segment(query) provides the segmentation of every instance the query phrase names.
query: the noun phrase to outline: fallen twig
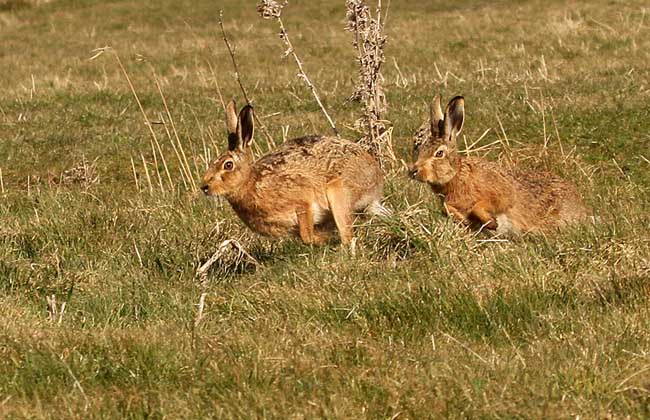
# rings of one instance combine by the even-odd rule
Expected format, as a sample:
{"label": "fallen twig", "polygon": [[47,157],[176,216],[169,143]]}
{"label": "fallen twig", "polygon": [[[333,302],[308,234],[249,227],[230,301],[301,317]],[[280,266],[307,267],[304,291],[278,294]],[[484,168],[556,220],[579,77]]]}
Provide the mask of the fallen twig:
{"label": "fallen twig", "polygon": [[203,264],[196,269],[196,277],[199,278],[201,285],[207,281],[207,274],[213,264],[219,260],[225,253],[229,249],[235,249],[238,253],[237,258],[245,257],[256,266],[259,264],[255,258],[249,254],[237,240],[229,239],[222,242],[212,256]]}

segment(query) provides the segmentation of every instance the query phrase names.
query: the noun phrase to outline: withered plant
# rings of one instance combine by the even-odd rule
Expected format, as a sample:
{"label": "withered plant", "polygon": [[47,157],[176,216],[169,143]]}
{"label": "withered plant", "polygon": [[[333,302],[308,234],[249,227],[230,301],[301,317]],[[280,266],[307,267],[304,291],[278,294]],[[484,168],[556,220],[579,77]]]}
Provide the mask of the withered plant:
{"label": "withered plant", "polygon": [[377,1],[376,16],[372,14],[369,7],[365,4],[365,0],[346,0],[347,12],[347,24],[345,29],[354,34],[353,44],[357,50],[359,67],[359,72],[354,93],[349,99],[363,104],[363,115],[354,125],[364,134],[359,141],[371,152],[379,158],[381,165],[385,168],[395,161],[392,145],[392,129],[390,121],[381,118],[387,110],[387,102],[383,87],[384,78],[381,73],[381,67],[385,60],[384,49],[387,38],[384,33],[384,24],[381,13],[381,0]]}

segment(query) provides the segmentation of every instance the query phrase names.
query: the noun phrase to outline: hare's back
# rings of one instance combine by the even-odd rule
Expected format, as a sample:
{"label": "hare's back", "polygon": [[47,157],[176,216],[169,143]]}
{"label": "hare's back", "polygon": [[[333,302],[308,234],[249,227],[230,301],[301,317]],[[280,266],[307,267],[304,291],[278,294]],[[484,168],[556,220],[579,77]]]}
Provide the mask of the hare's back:
{"label": "hare's back", "polygon": [[522,171],[515,174],[516,179],[524,190],[535,197],[537,197],[541,200],[556,200],[565,197],[578,195],[573,185],[556,175],[548,172],[526,171]]}
{"label": "hare's back", "polygon": [[370,171],[375,178],[378,174],[379,168],[374,158],[359,145],[348,140],[338,138],[322,136],[307,136],[287,141],[274,151],[260,158],[255,165],[266,177],[271,178],[276,176],[284,177],[290,174],[297,174],[303,177],[316,178],[323,178],[325,182],[333,178],[341,176],[346,177],[358,177],[360,171]]}
{"label": "hare's back", "polygon": [[[561,219],[566,219],[564,222],[581,219],[588,213],[579,194],[574,185],[554,174],[546,172],[521,172],[515,175],[524,193],[524,198],[532,208],[536,209],[540,216],[543,215]],[[561,224],[563,220],[558,220]]]}

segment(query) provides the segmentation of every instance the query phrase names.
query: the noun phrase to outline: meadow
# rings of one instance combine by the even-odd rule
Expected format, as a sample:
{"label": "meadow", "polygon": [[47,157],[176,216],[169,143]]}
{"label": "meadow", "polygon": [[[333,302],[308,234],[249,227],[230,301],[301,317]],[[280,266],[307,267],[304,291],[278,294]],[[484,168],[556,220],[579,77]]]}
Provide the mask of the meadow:
{"label": "meadow", "polygon": [[[387,176],[386,202],[395,212],[389,218],[357,219],[355,252],[337,245],[310,247],[295,240],[269,240],[248,232],[225,201],[206,200],[196,187],[208,162],[227,144],[220,95],[244,103],[219,26],[220,9],[248,93],[274,141],[331,130],[284,49],[275,22],[259,18],[253,1],[0,0],[0,418],[639,418],[650,417],[650,8],[645,0],[596,0],[588,2],[551,0],[439,1],[392,0],[387,10],[385,84],[397,163]],[[574,182],[599,221],[597,225],[575,226],[556,235],[499,240],[464,229],[448,219],[429,188],[406,178],[413,134],[426,119],[433,94],[466,96],[466,120],[462,139],[472,153],[509,165],[550,170]],[[349,101],[357,71],[351,33],[345,31],[344,0],[292,1],[284,8],[283,19],[295,48],[344,137],[359,138],[352,126],[361,113],[359,104]],[[226,240],[235,240],[246,253],[228,247],[200,281],[195,272]],[[270,147],[260,130],[255,139],[261,153]]]}

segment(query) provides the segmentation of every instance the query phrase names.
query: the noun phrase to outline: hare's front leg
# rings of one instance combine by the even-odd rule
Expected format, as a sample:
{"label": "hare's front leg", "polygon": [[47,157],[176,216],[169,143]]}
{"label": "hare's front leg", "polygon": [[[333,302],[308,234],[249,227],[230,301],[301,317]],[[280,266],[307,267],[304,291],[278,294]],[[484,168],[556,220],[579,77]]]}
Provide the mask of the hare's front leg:
{"label": "hare's front leg", "polygon": [[353,235],[352,226],[352,208],[349,191],[344,187],[343,183],[340,179],[336,179],[329,182],[326,187],[326,194],[328,201],[330,210],[332,214],[341,239],[341,243],[344,245],[348,244],[351,240]]}
{"label": "hare's front leg", "polygon": [[454,206],[450,205],[445,202],[443,204],[448,216],[450,216],[454,218],[459,222],[465,225],[469,224],[467,217],[456,208]]}
{"label": "hare's front leg", "polygon": [[489,202],[485,201],[478,201],[471,210],[470,213],[478,219],[482,225],[488,229],[494,230],[497,229],[497,224],[490,210],[491,206]]}
{"label": "hare's front leg", "polygon": [[319,232],[316,232],[314,226],[314,217],[311,204],[307,203],[296,212],[300,237],[303,242],[307,244],[322,245],[327,241],[327,235]]}

